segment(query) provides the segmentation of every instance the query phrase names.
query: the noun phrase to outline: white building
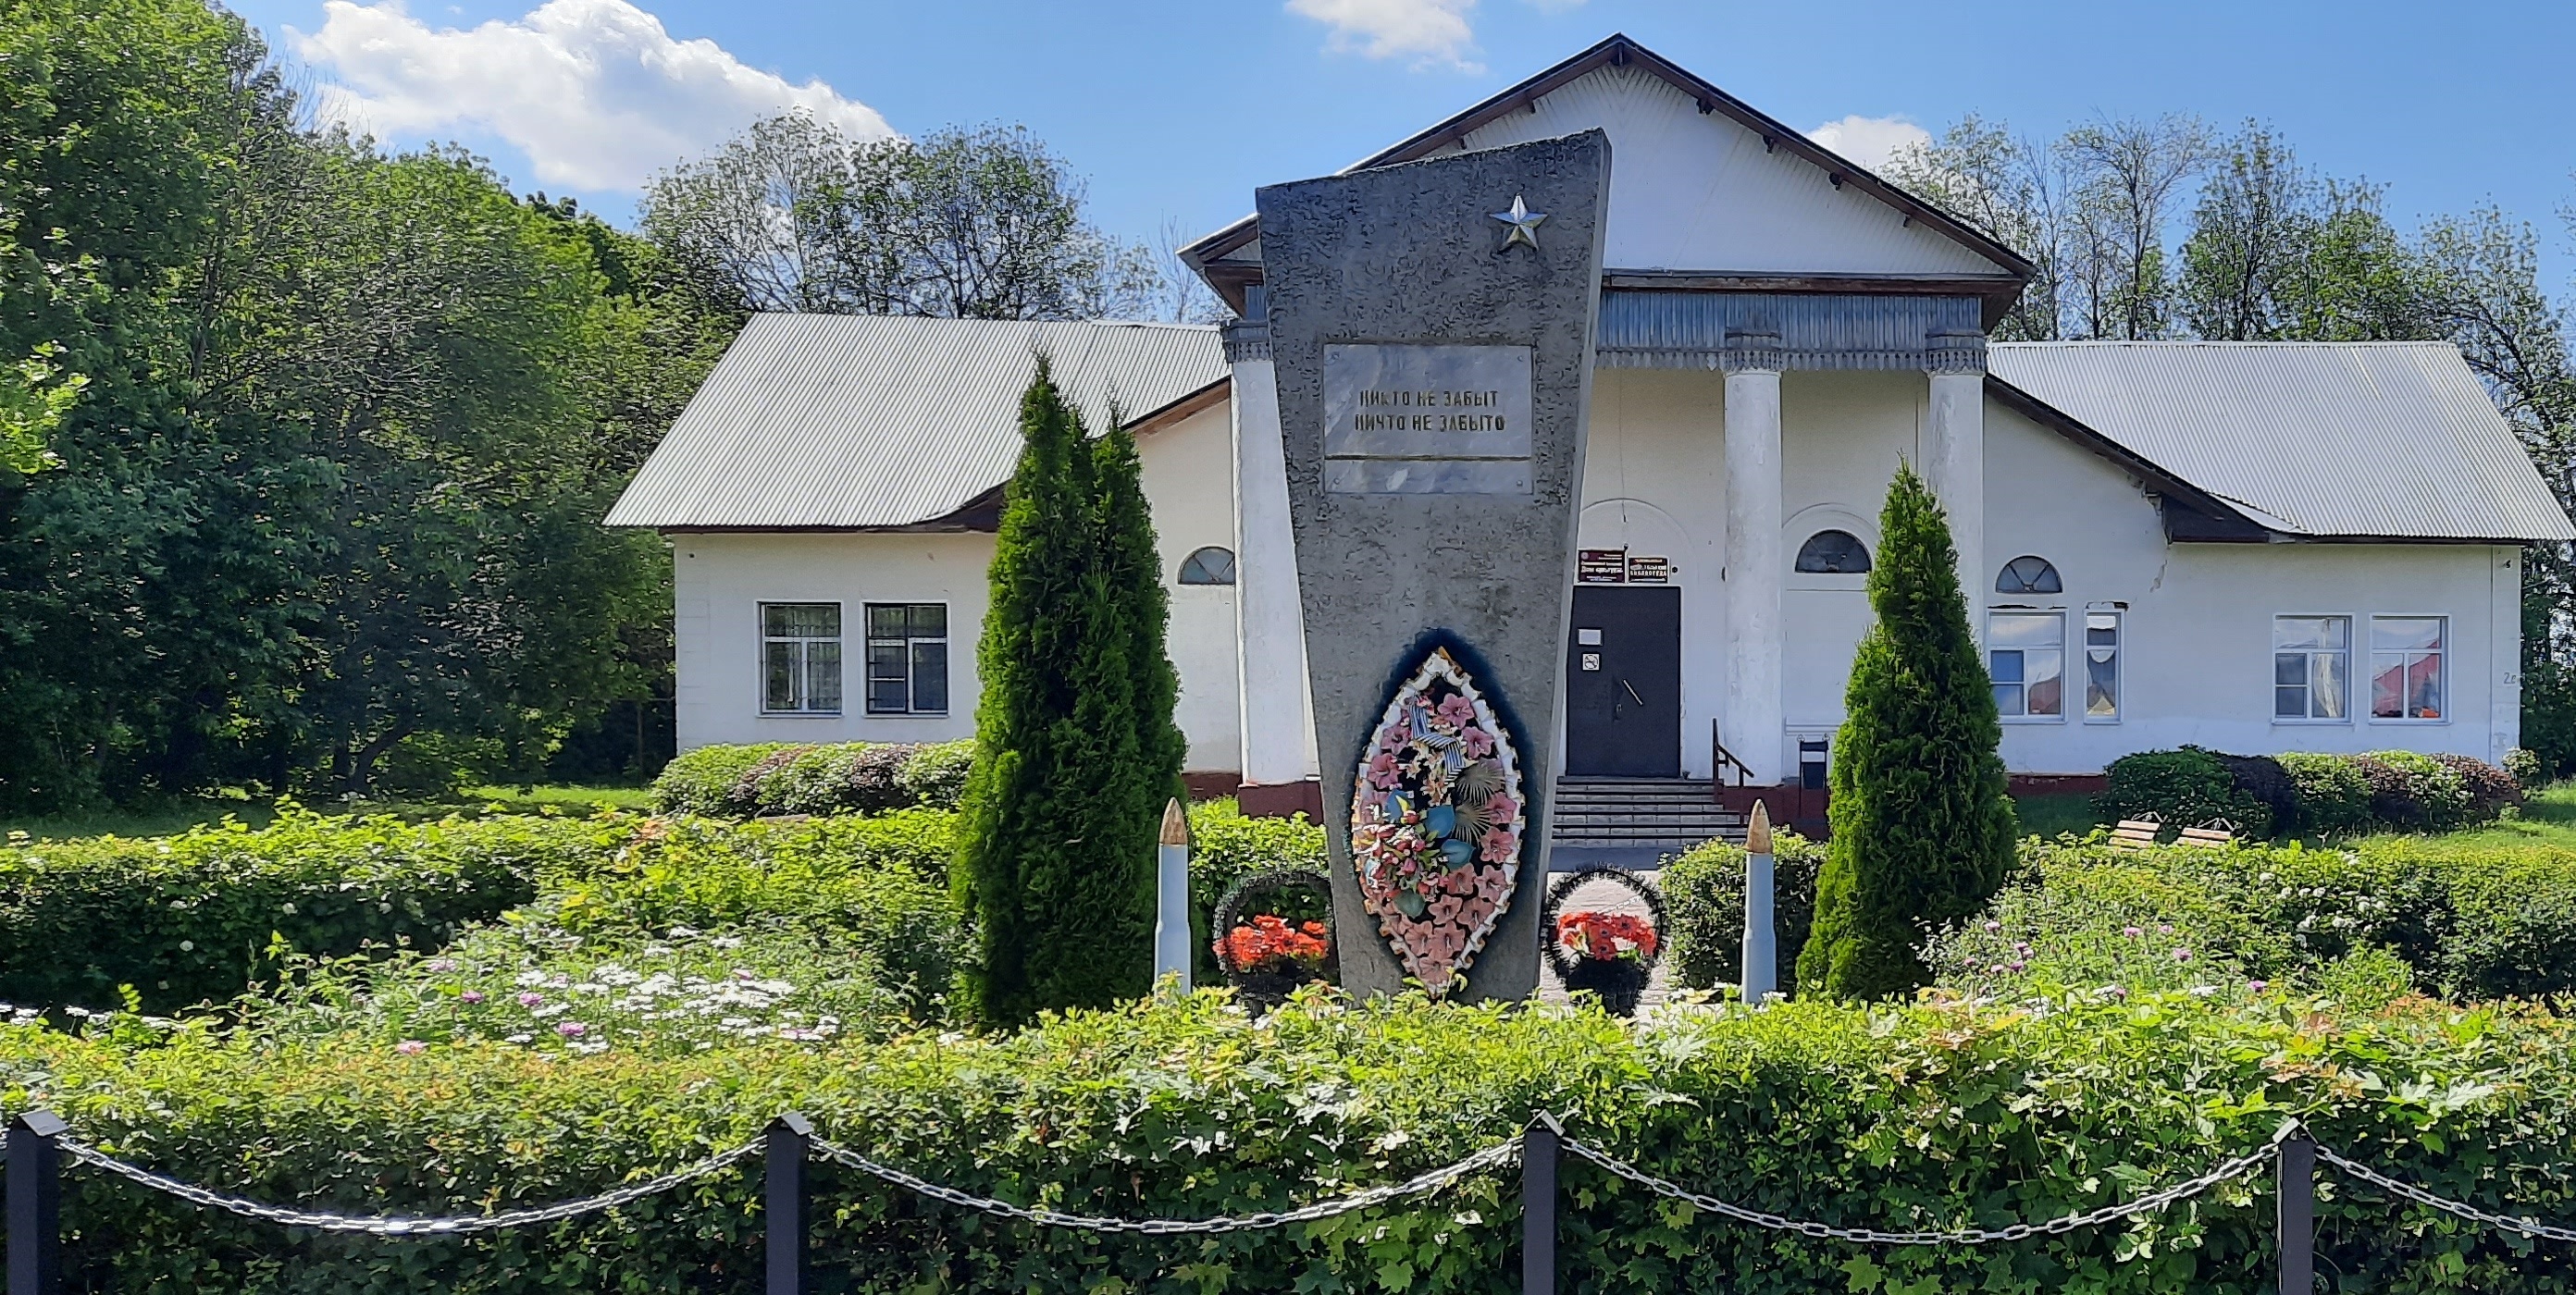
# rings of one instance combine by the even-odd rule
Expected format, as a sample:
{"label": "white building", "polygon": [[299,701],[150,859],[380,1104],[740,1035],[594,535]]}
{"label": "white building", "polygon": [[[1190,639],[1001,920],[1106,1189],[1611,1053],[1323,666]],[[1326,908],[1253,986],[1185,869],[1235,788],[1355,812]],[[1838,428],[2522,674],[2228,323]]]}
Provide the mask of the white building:
{"label": "white building", "polygon": [[[1901,460],[1920,467],[1948,507],[2005,722],[2003,757],[2020,778],[2086,780],[2123,753],[2190,743],[2239,752],[2402,748],[2499,758],[2517,743],[2520,548],[2576,534],[2456,350],[2442,344],[1986,343],[2029,271],[2011,252],[1623,38],[1614,38],[1358,165],[1367,167],[1602,128],[1615,150],[1566,700],[1564,775],[1792,784],[1820,779],[1854,647],[1871,618],[1862,587],[1887,482]],[[1279,424],[1262,315],[1258,229],[1249,217],[1186,253],[1241,317],[1220,327],[781,316],[755,318],[607,520],[664,531],[676,549],[679,743],[947,739],[970,734],[992,530],[1017,448],[1015,405],[1041,349],[1097,420],[1116,402],[1137,429],[1173,604],[1171,645],[1198,784],[1244,790],[1248,806],[1312,805],[1318,796],[1282,456]]]}

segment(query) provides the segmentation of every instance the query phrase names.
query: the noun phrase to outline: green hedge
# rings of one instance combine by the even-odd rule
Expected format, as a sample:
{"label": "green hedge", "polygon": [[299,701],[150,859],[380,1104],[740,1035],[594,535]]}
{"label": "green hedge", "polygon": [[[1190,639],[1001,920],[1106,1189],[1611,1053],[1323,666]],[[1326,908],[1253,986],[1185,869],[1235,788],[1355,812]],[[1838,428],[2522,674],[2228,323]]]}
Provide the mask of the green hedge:
{"label": "green hedge", "polygon": [[[1695,990],[1740,984],[1744,925],[1744,848],[1712,840],[1667,863],[1658,874],[1673,942],[1666,959],[1672,977]],[[1774,927],[1778,951],[1777,984],[1785,989],[1796,984],[1795,965],[1812,923],[1817,877],[1825,857],[1825,847],[1786,830],[1774,833]]]}
{"label": "green hedge", "polygon": [[1196,983],[1207,985],[1223,983],[1223,974],[1212,953],[1214,905],[1245,875],[1280,868],[1296,868],[1322,873],[1328,868],[1324,830],[1300,813],[1288,818],[1244,816],[1233,797],[1194,803],[1187,808],[1192,839],[1191,884]]}
{"label": "green hedge", "polygon": [[974,753],[971,740],[933,744],[891,744],[883,743],[710,745],[677,756],[653,782],[657,811],[734,817],[873,813],[918,806],[955,809]]}
{"label": "green hedge", "polygon": [[[2457,999],[2478,1000],[2576,993],[2576,851],[2545,845],[2464,847],[2437,837],[2371,836],[2338,848],[2287,846],[2216,850],[2176,846],[2135,853],[2113,849],[2098,838],[2082,843],[2026,844],[2021,873],[1980,925],[1953,939],[1936,968],[1948,982],[1980,989],[2003,983],[2221,986],[2231,977],[2310,983],[2345,974],[2346,961],[2384,950],[2414,984]],[[2133,954],[2144,948],[2162,958],[2176,948],[2190,950],[2190,962],[2155,964],[2156,976],[2141,978]],[[2127,927],[2156,938],[2141,945]]]}
{"label": "green hedge", "polygon": [[2220,818],[2234,823],[2241,835],[2258,840],[2305,834],[2337,835],[2369,830],[2439,831],[2493,820],[2522,802],[2522,788],[2504,769],[2467,756],[2388,751],[2357,755],[2298,753],[2275,756],[2238,756],[2187,746],[2178,749],[2135,753],[2112,762],[2095,807],[2108,820],[2157,816],[2172,831]]}
{"label": "green hedge", "polygon": [[[2263,1144],[2293,1115],[2331,1144],[2441,1192],[2550,1219],[2576,1217],[2567,1150],[2576,1143],[2576,1029],[2539,1010],[2455,1011],[2400,1004],[2375,1017],[2323,1020],[2275,1003],[2223,1007],[2184,996],[2030,1009],[1938,1003],[1864,1009],[1798,1001],[1759,1012],[1700,1010],[1632,1026],[1583,1009],[1435,1008],[1418,1001],[1293,1006],[1259,1020],[1206,997],[1056,1020],[1007,1038],[916,1035],[873,1046],[557,1058],[501,1047],[286,1046],[185,1033],[141,1047],[0,1027],[0,1105],[57,1109],[83,1138],[156,1169],[252,1197],[358,1212],[467,1213],[578,1197],[749,1139],[779,1110],[802,1110],[828,1136],[944,1184],[1083,1212],[1191,1217],[1269,1209],[1405,1177],[1511,1136],[1535,1110],[1556,1112],[1572,1134],[1691,1187],[1759,1208],[1858,1226],[2002,1225],[2121,1201]],[[1508,1292],[1518,1288],[1518,1173],[1505,1166],[1429,1199],[1308,1225],[1211,1237],[1108,1236],[983,1219],[824,1164],[810,1174],[817,1290]],[[67,1289],[232,1292],[758,1292],[762,1281],[757,1162],[602,1217],[476,1239],[375,1239],[286,1230],[184,1205],[74,1166],[65,1183]],[[1704,1217],[1570,1158],[1561,1167],[1559,1262],[1569,1288],[1609,1293],[1857,1291],[2253,1295],[2273,1288],[2274,1204],[2262,1174],[2140,1221],[1995,1248],[1858,1248]],[[2563,1248],[2463,1226],[2360,1189],[2319,1200],[2320,1267],[2348,1289],[2522,1295],[2576,1285]]]}
{"label": "green hedge", "polygon": [[405,822],[395,819],[329,817],[291,810],[256,831],[236,822],[157,839],[104,837],[0,847],[0,999],[46,1007],[116,1005],[119,985],[132,985],[156,1012],[236,996],[253,980],[273,979],[284,946],[313,955],[351,955],[370,944],[436,946],[469,922],[486,920],[533,897],[536,874],[614,846],[626,829],[600,822],[535,816]]}

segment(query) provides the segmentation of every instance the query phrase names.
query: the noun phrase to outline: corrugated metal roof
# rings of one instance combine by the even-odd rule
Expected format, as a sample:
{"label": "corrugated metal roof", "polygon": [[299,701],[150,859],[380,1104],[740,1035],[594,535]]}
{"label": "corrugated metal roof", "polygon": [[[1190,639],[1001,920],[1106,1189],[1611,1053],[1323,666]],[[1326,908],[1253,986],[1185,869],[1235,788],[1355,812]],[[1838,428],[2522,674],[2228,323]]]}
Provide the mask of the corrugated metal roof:
{"label": "corrugated metal roof", "polygon": [[2439,342],[2371,343],[2092,342],[1993,344],[1989,372],[2163,468],[2242,509],[2254,520],[2290,535],[2468,540],[2565,540],[2576,534],[2513,433],[2455,347]]}
{"label": "corrugated metal roof", "polygon": [[1095,430],[1105,426],[1112,399],[1130,419],[1157,411],[1227,376],[1229,371],[1215,327],[1140,323],[991,321],[763,313],[750,321],[606,518],[607,525],[665,528],[858,528],[912,525],[948,515],[1009,479],[1021,446],[1016,413],[1041,351],[1052,357],[1055,374]]}

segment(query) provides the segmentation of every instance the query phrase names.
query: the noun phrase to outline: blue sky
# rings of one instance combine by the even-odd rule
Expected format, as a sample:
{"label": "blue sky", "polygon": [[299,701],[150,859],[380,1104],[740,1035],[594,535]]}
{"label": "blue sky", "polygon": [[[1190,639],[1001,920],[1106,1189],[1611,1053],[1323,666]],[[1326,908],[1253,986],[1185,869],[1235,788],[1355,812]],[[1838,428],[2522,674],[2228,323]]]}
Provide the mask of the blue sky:
{"label": "blue sky", "polygon": [[1121,0],[1114,4],[977,0],[898,4],[773,0],[235,0],[346,111],[395,144],[455,139],[485,154],[522,189],[575,194],[613,220],[630,217],[635,190],[654,169],[720,139],[757,112],[800,102],[859,134],[991,121],[1025,123],[1088,176],[1095,220],[1119,236],[1150,240],[1167,220],[1201,233],[1248,210],[1255,185],[1328,172],[1620,30],[1802,130],[1856,118],[1839,141],[1864,164],[1913,123],[1935,130],[1971,110],[2041,136],[2096,116],[2189,111],[2225,128],[2251,116],[2273,124],[2322,172],[2382,182],[2400,223],[2489,201],[2540,227],[2552,295],[2568,295],[2576,260],[2560,209],[2576,202],[2576,5],[2562,3],[1926,3],[1749,4],[1726,0]]}

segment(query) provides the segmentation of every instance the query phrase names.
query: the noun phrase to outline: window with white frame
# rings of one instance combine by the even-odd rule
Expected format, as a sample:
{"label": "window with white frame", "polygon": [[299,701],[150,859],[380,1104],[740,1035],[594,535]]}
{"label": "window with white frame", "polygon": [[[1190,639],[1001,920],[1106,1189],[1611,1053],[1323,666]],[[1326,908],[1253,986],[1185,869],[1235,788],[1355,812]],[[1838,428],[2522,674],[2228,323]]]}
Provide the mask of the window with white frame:
{"label": "window with white frame", "polygon": [[867,712],[880,715],[945,715],[948,710],[948,613],[945,604],[891,604],[867,603]]}
{"label": "window with white frame", "polygon": [[2120,717],[2120,660],[2122,617],[2117,609],[2087,609],[2084,613],[2084,639],[2083,658],[2086,672],[2084,717],[2087,722],[2114,722]]}
{"label": "window with white frame", "polygon": [[2438,721],[2447,718],[2445,669],[2447,618],[2439,616],[2372,616],[2370,623],[2372,717],[2376,720]]}
{"label": "window with white frame", "polygon": [[2348,721],[2348,683],[2350,659],[2350,617],[2341,616],[2275,616],[2275,721]]}
{"label": "window with white frame", "polygon": [[842,606],[837,603],[761,603],[763,687],[762,710],[776,714],[840,714],[842,707]]}
{"label": "window with white frame", "polygon": [[2063,614],[2059,612],[1997,611],[1989,614],[1988,631],[1989,670],[1998,713],[2006,719],[2063,719]]}

